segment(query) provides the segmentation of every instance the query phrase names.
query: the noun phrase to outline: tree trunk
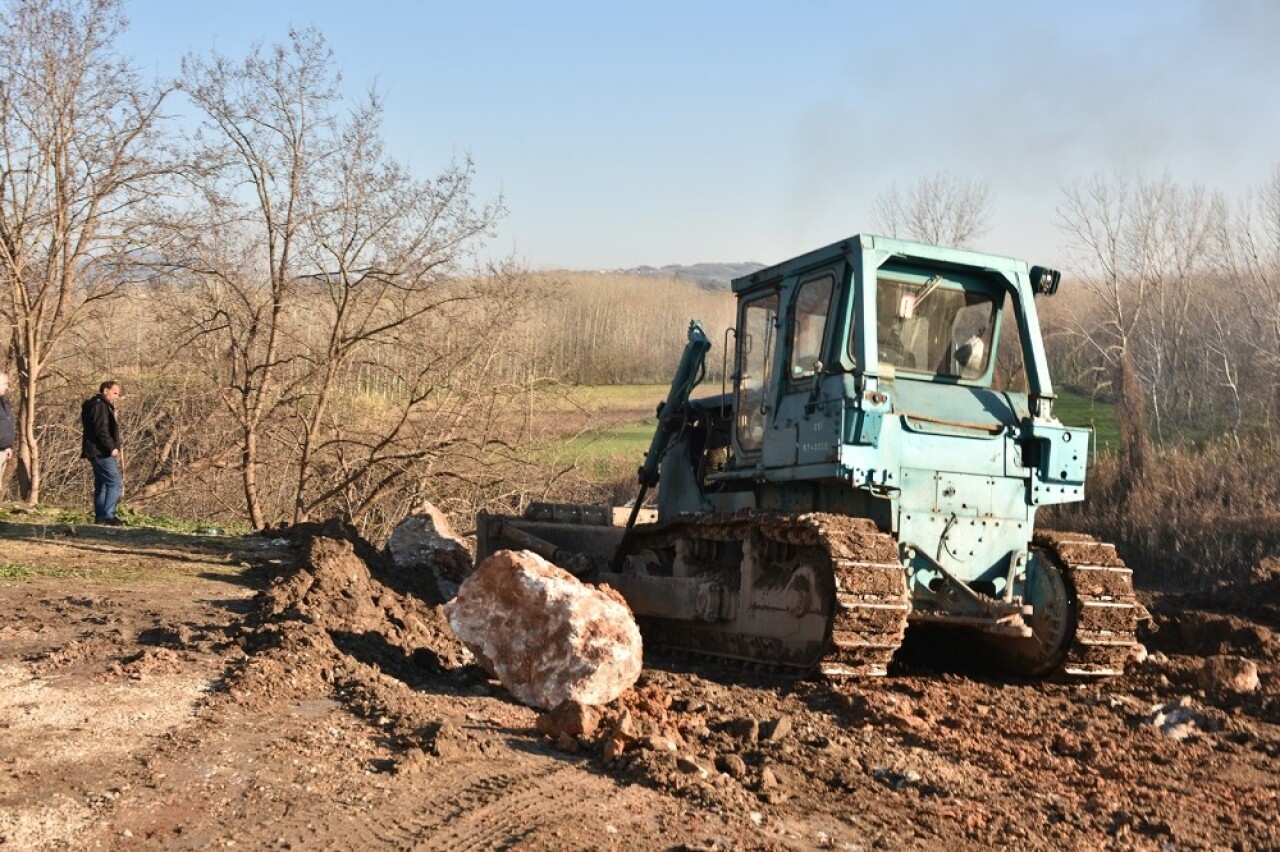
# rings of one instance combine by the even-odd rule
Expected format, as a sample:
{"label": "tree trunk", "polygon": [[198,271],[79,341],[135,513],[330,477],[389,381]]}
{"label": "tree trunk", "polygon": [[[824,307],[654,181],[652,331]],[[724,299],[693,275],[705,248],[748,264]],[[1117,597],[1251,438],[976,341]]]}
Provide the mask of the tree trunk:
{"label": "tree trunk", "polygon": [[27,363],[25,370],[21,364],[19,382],[22,401],[17,420],[18,442],[18,463],[16,474],[21,499],[30,507],[39,503],[41,480],[39,445],[35,427],[36,401],[38,397],[38,386],[39,370]]}
{"label": "tree trunk", "polygon": [[1141,388],[1128,346],[1122,348],[1117,385],[1119,389],[1118,406],[1123,453],[1130,475],[1124,484],[1126,493],[1133,491],[1143,483],[1150,465],[1151,445],[1148,431],[1145,396]]}
{"label": "tree trunk", "polygon": [[244,449],[242,457],[242,479],[249,518],[252,528],[256,530],[261,530],[265,527],[256,480],[257,456],[257,440],[256,429],[247,426],[244,431]]}

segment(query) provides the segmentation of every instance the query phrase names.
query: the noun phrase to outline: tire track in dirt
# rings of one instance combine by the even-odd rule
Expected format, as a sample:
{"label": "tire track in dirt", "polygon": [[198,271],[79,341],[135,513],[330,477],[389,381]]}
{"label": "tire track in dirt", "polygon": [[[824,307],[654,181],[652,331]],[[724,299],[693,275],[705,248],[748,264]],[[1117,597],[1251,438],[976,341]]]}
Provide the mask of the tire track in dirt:
{"label": "tire track in dirt", "polygon": [[[392,848],[426,850],[480,850],[509,848],[544,831],[559,831],[577,814],[579,827],[590,828],[597,816],[586,809],[616,790],[613,782],[560,759],[509,752],[502,764],[490,759],[432,764],[370,811],[304,810],[272,824],[266,834],[242,839],[253,843],[275,837],[306,838],[307,847],[331,849]],[[546,837],[547,844],[554,845],[552,836]]]}
{"label": "tire track in dirt", "polygon": [[420,843],[418,849],[480,850],[506,847],[563,818],[566,802],[591,800],[600,780],[584,774],[577,768],[562,768],[547,775],[537,766],[529,766],[521,773],[507,777],[493,776],[483,786],[483,802],[466,795],[458,797],[459,810],[438,827],[442,830]]}

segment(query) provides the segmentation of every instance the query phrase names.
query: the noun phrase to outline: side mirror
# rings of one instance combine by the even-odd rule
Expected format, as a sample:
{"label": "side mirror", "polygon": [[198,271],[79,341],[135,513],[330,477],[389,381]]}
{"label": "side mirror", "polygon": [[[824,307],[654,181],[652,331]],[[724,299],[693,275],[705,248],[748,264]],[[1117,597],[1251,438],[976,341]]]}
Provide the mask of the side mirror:
{"label": "side mirror", "polygon": [[1057,291],[1060,283],[1061,273],[1057,270],[1039,266],[1033,266],[1030,271],[1030,276],[1033,292],[1038,295],[1053,296]]}

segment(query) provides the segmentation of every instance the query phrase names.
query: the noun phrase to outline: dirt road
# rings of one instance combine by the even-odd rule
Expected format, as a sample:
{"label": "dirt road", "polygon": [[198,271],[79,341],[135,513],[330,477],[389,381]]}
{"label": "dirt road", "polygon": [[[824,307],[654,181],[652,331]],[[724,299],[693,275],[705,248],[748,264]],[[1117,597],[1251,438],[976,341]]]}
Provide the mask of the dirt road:
{"label": "dirt road", "polygon": [[[419,578],[395,574],[366,549],[337,541],[185,536],[148,530],[9,523],[0,523],[0,632],[0,845],[9,848],[686,848],[1273,848],[1280,844],[1279,795],[1280,691],[1276,688],[1280,563],[1261,566],[1247,585],[1190,596],[1145,595],[1161,629],[1145,639],[1153,655],[1122,679],[1084,685],[1030,683],[981,673],[964,654],[950,653],[950,671],[899,662],[889,678],[853,684],[779,680],[669,659],[651,659],[637,690],[606,711],[605,728],[624,715],[639,729],[635,747],[605,762],[600,735],[554,741],[536,733],[536,712],[516,703],[466,657]],[[1200,683],[1205,659],[1222,653],[1247,657],[1259,666],[1261,689],[1241,696]]]}

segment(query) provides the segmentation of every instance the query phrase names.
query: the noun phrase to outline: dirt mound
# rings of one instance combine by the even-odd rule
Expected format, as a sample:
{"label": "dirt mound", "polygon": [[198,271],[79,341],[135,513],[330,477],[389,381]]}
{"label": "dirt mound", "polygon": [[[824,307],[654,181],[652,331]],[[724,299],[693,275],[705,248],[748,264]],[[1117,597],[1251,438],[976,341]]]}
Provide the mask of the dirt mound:
{"label": "dirt mound", "polygon": [[1269,667],[1280,665],[1280,559],[1268,558],[1257,565],[1247,578],[1236,584],[1220,585],[1212,590],[1157,596],[1153,599],[1151,607],[1157,629],[1146,638],[1149,649],[1167,654],[1185,654],[1203,656],[1233,654],[1249,658]]}
{"label": "dirt mound", "polygon": [[1149,640],[1149,649],[1172,653],[1202,655],[1235,654],[1257,658],[1275,658],[1280,647],[1280,637],[1270,628],[1235,615],[1192,609],[1161,613],[1157,618],[1158,629]]}
{"label": "dirt mound", "polygon": [[249,705],[330,695],[350,696],[355,683],[363,705],[373,704],[366,694],[378,685],[419,687],[443,673],[459,669],[471,663],[470,655],[451,632],[440,606],[397,591],[381,581],[374,571],[389,569],[372,548],[346,536],[315,535],[303,542],[304,555],[296,569],[278,576],[255,599],[252,613],[244,623],[243,647],[249,655],[243,667],[227,680],[227,693],[239,703]]}

